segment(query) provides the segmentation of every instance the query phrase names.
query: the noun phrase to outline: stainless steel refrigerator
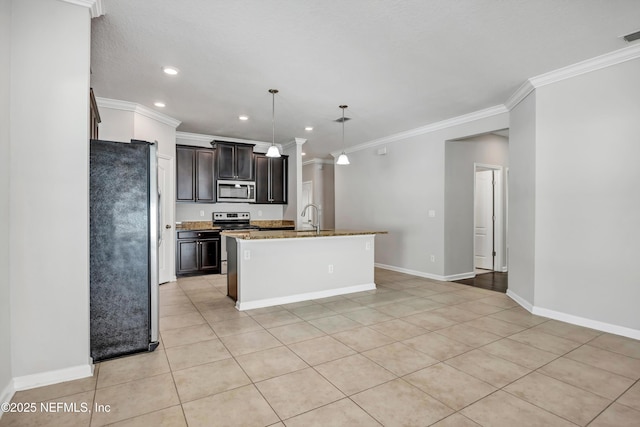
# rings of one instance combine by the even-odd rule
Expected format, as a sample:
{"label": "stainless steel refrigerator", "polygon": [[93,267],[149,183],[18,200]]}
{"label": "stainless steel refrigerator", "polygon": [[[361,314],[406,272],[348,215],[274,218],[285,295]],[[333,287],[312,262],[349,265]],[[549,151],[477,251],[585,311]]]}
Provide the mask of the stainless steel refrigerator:
{"label": "stainless steel refrigerator", "polygon": [[154,350],[158,344],[158,295],[159,196],[157,182],[157,149],[156,144],[134,140],[129,143],[95,140],[90,140],[90,342],[91,356],[95,362],[134,353]]}

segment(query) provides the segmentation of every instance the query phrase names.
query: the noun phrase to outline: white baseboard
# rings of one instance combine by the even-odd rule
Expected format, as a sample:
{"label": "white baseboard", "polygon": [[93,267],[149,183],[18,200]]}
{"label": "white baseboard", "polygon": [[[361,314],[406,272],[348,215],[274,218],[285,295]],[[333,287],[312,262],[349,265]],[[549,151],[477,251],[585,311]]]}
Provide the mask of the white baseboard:
{"label": "white baseboard", "polygon": [[533,305],[510,290],[507,290],[507,295],[517,303],[531,313],[540,316],[556,320],[575,325],[630,338],[640,340],[640,330],[625,327],[595,320],[569,314]]}
{"label": "white baseboard", "polygon": [[89,377],[93,375],[93,365],[87,364],[63,369],[16,377],[13,380],[13,386],[16,391],[24,390],[68,381]]}
{"label": "white baseboard", "polygon": [[[8,383],[0,393],[0,403],[9,402],[10,402],[12,398],[16,391],[14,387],[13,381],[11,378]],[[0,420],[4,412],[0,410]]]}
{"label": "white baseboard", "polygon": [[379,263],[375,263],[374,266],[380,268],[392,271],[408,274],[414,275],[420,277],[437,280],[441,281],[445,281],[444,276],[427,273],[415,270],[408,269]]}
{"label": "white baseboard", "polygon": [[466,279],[470,278],[474,278],[476,276],[475,272],[471,271],[473,272],[462,273],[453,275],[445,276],[444,277],[444,281],[453,281]]}
{"label": "white baseboard", "polygon": [[537,315],[572,324],[610,333],[638,340],[640,340],[640,330],[625,327],[582,317],[540,307],[534,306],[532,313]]}
{"label": "white baseboard", "polygon": [[414,275],[420,277],[441,281],[452,281],[466,279],[475,277],[475,272],[469,272],[446,276],[438,275],[394,266],[379,263],[375,263],[374,266],[380,268],[392,271],[408,274]]}
{"label": "white baseboard", "polygon": [[335,289],[320,291],[275,298],[264,299],[255,301],[241,302],[236,302],[236,308],[241,311],[260,308],[293,303],[307,300],[318,299],[364,291],[373,290],[377,289],[375,283],[358,285]]}
{"label": "white baseboard", "polygon": [[523,298],[518,295],[510,289],[507,289],[506,295],[508,296],[517,303],[531,313],[533,309],[533,305]]}

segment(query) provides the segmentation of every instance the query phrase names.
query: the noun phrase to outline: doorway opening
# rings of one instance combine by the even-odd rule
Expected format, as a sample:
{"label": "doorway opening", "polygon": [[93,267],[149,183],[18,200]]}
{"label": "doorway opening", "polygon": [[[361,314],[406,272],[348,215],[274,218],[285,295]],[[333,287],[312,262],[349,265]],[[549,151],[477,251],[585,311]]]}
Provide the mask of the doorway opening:
{"label": "doorway opening", "polygon": [[474,163],[474,254],[474,269],[476,275],[493,272],[507,272],[505,245],[506,247],[506,214],[504,171],[502,166]]}

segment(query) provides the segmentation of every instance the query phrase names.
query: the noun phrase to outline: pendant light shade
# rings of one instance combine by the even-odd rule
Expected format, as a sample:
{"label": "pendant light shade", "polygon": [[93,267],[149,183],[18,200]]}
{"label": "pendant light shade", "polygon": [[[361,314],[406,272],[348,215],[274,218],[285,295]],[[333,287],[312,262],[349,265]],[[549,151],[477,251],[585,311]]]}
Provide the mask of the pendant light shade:
{"label": "pendant light shade", "polygon": [[349,165],[350,163],[348,158],[344,150],[345,144],[344,132],[345,120],[345,109],[349,107],[346,105],[341,105],[338,107],[342,109],[342,140],[343,150],[341,154],[339,156],[336,162],[337,165]]}
{"label": "pendant light shade", "polygon": [[342,154],[340,154],[337,160],[336,164],[341,165],[349,165],[350,163],[348,158],[345,152],[343,150]]}
{"label": "pendant light shade", "polygon": [[275,95],[279,91],[276,89],[269,89],[269,91],[272,95],[272,143],[268,150],[266,154],[267,157],[279,158],[281,155],[278,148],[275,144]]}

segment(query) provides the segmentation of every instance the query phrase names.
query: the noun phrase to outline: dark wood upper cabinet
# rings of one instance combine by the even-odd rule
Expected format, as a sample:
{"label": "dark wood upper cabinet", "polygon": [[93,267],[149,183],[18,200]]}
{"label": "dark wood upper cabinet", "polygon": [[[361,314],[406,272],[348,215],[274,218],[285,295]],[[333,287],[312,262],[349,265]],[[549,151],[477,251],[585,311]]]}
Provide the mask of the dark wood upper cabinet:
{"label": "dark wood upper cabinet", "polygon": [[288,156],[283,156],[276,158],[270,158],[260,154],[255,154],[256,184],[256,203],[269,204],[287,204],[288,175]]}
{"label": "dark wood upper cabinet", "polygon": [[190,147],[182,147],[178,146],[176,149],[176,187],[177,191],[176,196],[176,201],[195,201],[195,184],[194,180],[195,166],[195,150]]}
{"label": "dark wood upper cabinet", "polygon": [[176,200],[180,202],[192,202],[211,203],[215,202],[215,153],[212,149],[183,146],[176,146]]}
{"label": "dark wood upper cabinet", "polygon": [[215,195],[214,158],[214,151],[210,149],[198,149],[196,152],[196,177],[195,181],[196,191],[196,202],[207,202],[211,203],[215,202]]}
{"label": "dark wood upper cabinet", "polygon": [[250,181],[254,180],[254,172],[253,145],[236,143],[220,142],[216,141],[215,145],[216,149],[216,162],[217,178],[225,180],[239,180]]}

